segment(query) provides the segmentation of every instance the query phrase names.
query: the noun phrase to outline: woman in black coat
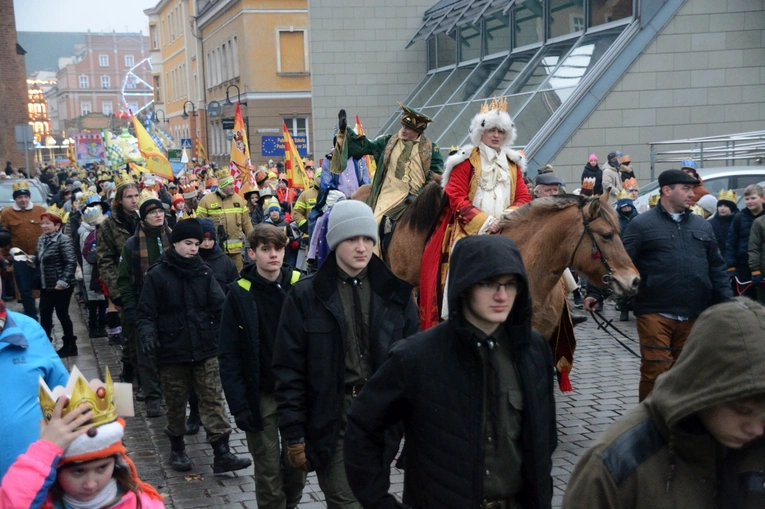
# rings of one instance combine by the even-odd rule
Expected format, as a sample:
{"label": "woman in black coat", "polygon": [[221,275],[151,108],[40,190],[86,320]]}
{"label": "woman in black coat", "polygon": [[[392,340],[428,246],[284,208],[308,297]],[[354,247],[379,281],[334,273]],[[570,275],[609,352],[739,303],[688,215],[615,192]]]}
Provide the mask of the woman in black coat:
{"label": "woman in black coat", "polygon": [[[585,166],[581,178],[582,185],[581,194],[586,196],[599,195],[603,193],[602,180],[602,170],[598,165],[598,160],[596,154],[591,154],[586,165]],[[594,186],[591,188],[583,186],[586,178],[589,179],[595,179]]]}
{"label": "woman in black coat", "polygon": [[65,213],[61,208],[53,211],[49,211],[41,215],[41,225],[43,233],[39,238],[35,257],[33,263],[38,267],[40,275],[40,322],[47,335],[52,340],[51,336],[53,325],[52,317],[54,309],[63,329],[63,347],[56,352],[62,357],[77,356],[76,336],[74,336],[72,320],[69,315],[69,306],[76,282],[75,280],[76,260],[72,239],[61,232],[63,224],[61,214]]}

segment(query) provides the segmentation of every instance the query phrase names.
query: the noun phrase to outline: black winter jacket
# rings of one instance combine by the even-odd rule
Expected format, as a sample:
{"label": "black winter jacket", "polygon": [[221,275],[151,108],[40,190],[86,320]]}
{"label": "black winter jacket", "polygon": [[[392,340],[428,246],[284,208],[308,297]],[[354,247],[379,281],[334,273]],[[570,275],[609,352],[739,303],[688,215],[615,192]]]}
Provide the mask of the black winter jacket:
{"label": "black winter jacket", "polygon": [[260,413],[260,392],[274,392],[275,381],[271,367],[278,323],[277,319],[292,283],[293,269],[287,265],[283,266],[278,280],[273,283],[257,275],[256,265],[252,264],[244,268],[240,279],[227,285],[227,292],[220,329],[219,356],[221,381],[232,415],[248,409],[253,413],[258,429],[262,430],[262,417]]}
{"label": "black winter jacket", "polygon": [[350,486],[364,508],[387,508],[402,507],[388,492],[389,483],[388,468],[382,460],[381,438],[385,429],[401,421],[405,422],[406,454],[403,506],[418,509],[477,509],[483,501],[484,457],[484,395],[489,392],[484,383],[484,366],[474,334],[466,325],[459,299],[466,289],[481,281],[505,274],[517,274],[518,291],[514,306],[504,326],[512,345],[512,358],[523,395],[523,407],[520,440],[522,452],[522,487],[516,498],[524,509],[550,508],[552,497],[552,454],[557,444],[554,394],[554,370],[550,348],[542,336],[531,329],[532,306],[525,272],[518,249],[510,239],[498,236],[470,236],[457,243],[452,258],[448,295],[450,314],[448,321],[394,345],[390,358],[372,377],[351,407],[344,447],[346,470]]}
{"label": "black winter jacket", "polygon": [[220,247],[216,244],[209,254],[200,248],[199,253],[203,260],[213,270],[213,274],[225,295],[228,291],[228,285],[236,280],[239,276],[234,263],[229,256],[226,255]]}
{"label": "black winter jacket", "polygon": [[185,270],[176,265],[171,254],[175,252],[172,247],[164,252],[156,263],[150,268],[145,277],[137,310],[137,325],[138,335],[144,342],[156,338],[159,344],[157,357],[159,364],[176,364],[203,361],[218,355],[217,335],[224,301],[224,295],[211,270],[198,256],[194,259],[197,263],[193,269]]}
{"label": "black winter jacket", "polygon": [[680,221],[676,223],[660,202],[655,208],[640,214],[630,222],[622,236],[622,241],[627,252],[640,273],[641,279],[640,287],[635,299],[635,315],[665,313],[697,318],[708,306],[730,300],[733,294],[727,278],[725,263],[720,254],[710,223],[686,209]]}
{"label": "black winter jacket", "polygon": [[[287,440],[305,438],[307,458],[317,471],[327,468],[334,453],[343,419],[345,390],[344,382],[345,366],[346,322],[341,300],[337,287],[337,262],[333,251],[317,272],[295,283],[286,300],[280,319],[273,359],[273,372],[276,378],[275,396],[280,414],[279,427],[283,438]],[[368,278],[372,289],[370,335],[369,340],[374,370],[378,369],[387,359],[390,345],[420,330],[418,311],[411,297],[412,287],[394,275],[377,256],[373,256],[368,266]]]}
{"label": "black winter jacket", "polygon": [[724,259],[727,259],[726,253],[727,249],[727,240],[731,224],[738,212],[736,211],[726,216],[720,216],[718,212],[711,218],[709,220],[710,225],[712,226],[717,243],[721,254]]}
{"label": "black winter jacket", "polygon": [[0,223],[0,248],[10,246],[11,242],[11,234],[9,230],[4,226]]}
{"label": "black winter jacket", "polygon": [[591,166],[589,163],[584,166],[584,169],[581,178],[581,182],[584,182],[584,178],[595,178],[596,180],[594,185],[593,192],[595,195],[599,195],[603,193],[602,178],[603,170],[598,166]]}
{"label": "black winter jacket", "polygon": [[77,263],[71,238],[58,231],[54,236],[52,241],[46,245],[44,233],[38,241],[35,259],[36,264],[40,271],[41,284],[42,288],[52,290],[60,281],[66,287],[76,284],[75,273]]}
{"label": "black winter jacket", "polygon": [[747,208],[743,208],[736,216],[732,222],[728,233],[727,244],[725,252],[725,262],[728,268],[735,267],[740,281],[749,281],[750,277],[750,273],[748,259],[748,250],[749,238],[753,222],[757,218],[765,215],[765,208],[760,214],[756,216]]}

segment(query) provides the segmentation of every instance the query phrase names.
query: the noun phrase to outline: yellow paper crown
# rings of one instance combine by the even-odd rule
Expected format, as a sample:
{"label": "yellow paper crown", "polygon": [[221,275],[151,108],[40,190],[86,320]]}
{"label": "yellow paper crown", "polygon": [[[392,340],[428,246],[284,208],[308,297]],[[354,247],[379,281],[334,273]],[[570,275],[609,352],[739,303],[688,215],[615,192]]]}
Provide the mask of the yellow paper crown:
{"label": "yellow paper crown", "polygon": [[86,205],[88,198],[89,198],[95,194],[90,191],[91,190],[85,189],[80,194],[76,201],[81,206],[79,207],[83,207]]}
{"label": "yellow paper crown", "polygon": [[114,181],[115,185],[118,189],[125,185],[131,184],[135,184],[135,181],[131,175],[124,171],[114,176]]}
{"label": "yellow paper crown", "polygon": [[45,421],[51,420],[56,402],[60,396],[66,396],[69,400],[68,404],[62,409],[62,418],[82,404],[89,404],[93,414],[91,421],[85,425],[99,426],[116,420],[118,415],[113,382],[108,367],[106,369],[106,383],[96,379],[88,382],[76,366],[72,370],[66,387],[58,386],[51,390],[41,376],[39,380],[39,400]]}
{"label": "yellow paper crown", "polygon": [[505,97],[500,97],[498,100],[496,95],[490,103],[486,102],[482,105],[480,109],[480,113],[486,113],[497,110],[507,113],[508,109],[508,105]]}
{"label": "yellow paper crown", "polygon": [[622,189],[618,195],[617,196],[617,200],[627,199],[631,199],[631,195],[625,190],[627,189]]}
{"label": "yellow paper crown", "polygon": [[150,199],[158,199],[157,195],[152,191],[146,188],[144,188],[139,195],[138,200],[138,207],[140,208],[141,205],[146,201]]}
{"label": "yellow paper crown", "polygon": [[718,200],[724,200],[729,201],[735,203],[737,202],[737,194],[732,190],[733,189],[729,190],[721,189],[718,195]]}
{"label": "yellow paper crown", "polygon": [[655,194],[650,196],[649,196],[648,200],[649,206],[654,207],[658,204],[660,199],[660,195],[659,194]]}
{"label": "yellow paper crown", "polygon": [[228,168],[221,168],[215,172],[215,177],[219,180],[224,180],[231,177],[231,174]]}
{"label": "yellow paper crown", "polygon": [[14,192],[22,190],[29,190],[28,183],[24,180],[19,180],[15,182],[14,182],[12,186],[12,191]]}
{"label": "yellow paper crown", "polygon": [[64,208],[60,208],[54,203],[46,210],[46,214],[50,214],[55,216],[61,219],[62,223],[67,223],[69,215]]}
{"label": "yellow paper crown", "polygon": [[634,188],[639,188],[636,178],[632,177],[627,179],[623,182],[623,189],[628,190]]}
{"label": "yellow paper crown", "polygon": [[587,177],[583,179],[582,184],[582,189],[590,189],[590,190],[594,189],[596,178],[594,177]]}

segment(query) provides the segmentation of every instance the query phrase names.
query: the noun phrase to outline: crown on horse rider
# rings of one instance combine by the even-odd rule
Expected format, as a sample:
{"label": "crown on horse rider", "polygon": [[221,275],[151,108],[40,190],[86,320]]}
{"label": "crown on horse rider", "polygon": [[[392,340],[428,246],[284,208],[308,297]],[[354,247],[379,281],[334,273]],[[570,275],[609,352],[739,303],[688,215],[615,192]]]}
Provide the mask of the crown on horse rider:
{"label": "crown on horse rider", "polygon": [[487,113],[496,110],[508,113],[508,105],[506,100],[504,96],[498,99],[495,95],[491,102],[485,101],[480,110],[481,113]]}

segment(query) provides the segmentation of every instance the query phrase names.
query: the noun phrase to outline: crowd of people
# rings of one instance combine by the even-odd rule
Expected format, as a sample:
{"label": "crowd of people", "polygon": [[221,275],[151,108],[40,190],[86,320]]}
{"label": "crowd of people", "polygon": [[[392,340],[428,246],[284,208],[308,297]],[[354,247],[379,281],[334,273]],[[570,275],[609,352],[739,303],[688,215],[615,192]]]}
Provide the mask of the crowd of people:
{"label": "crowd of people", "polygon": [[[524,153],[512,149],[516,132],[503,99],[486,103],[471,121],[469,145],[453,149],[447,160],[425,134],[430,118],[404,105],[399,132],[371,140],[348,127],[345,110],[340,110],[333,147],[318,170],[307,160],[308,188],[296,193],[275,164],[255,169],[239,193],[230,171],[193,163],[171,183],[152,175],[102,169],[42,173],[40,180],[51,186],[52,204],[31,204],[28,182],[20,177],[13,185],[14,204],[1,212],[0,245],[11,248],[12,275],[3,280],[19,294],[24,314],[0,309],[0,366],[14,389],[0,393],[0,406],[20,409],[0,425],[0,507],[163,507],[162,496],[140,479],[122,444],[124,422],[117,416],[111,379],[89,383],[73,372],[65,396],[48,388],[68,385],[61,359],[79,355],[69,309],[74,294],[87,310],[89,334],[122,349],[121,382],[130,383],[147,419],[165,416],[170,468],[184,473],[197,467],[186,452],[185,436],[205,430],[216,475],[253,466],[258,508],[292,509],[300,503],[308,472],[315,472],[328,508],[421,508],[542,509],[553,505],[552,455],[558,444],[554,393],[556,370],[550,345],[532,326],[532,303],[526,266],[516,242],[501,234],[504,219],[533,200],[556,201],[566,185],[548,165],[528,180]],[[765,310],[761,305],[765,233],[762,187],[745,189],[746,210],[736,211],[736,195],[724,190],[712,209],[693,160],[659,175],[659,195],[644,209],[635,205],[639,189],[630,156],[613,151],[602,169],[592,153],[582,175],[580,203],[607,202],[618,214],[624,248],[641,275],[637,295],[619,302],[623,319],[636,314],[641,354],[639,404],[610,427],[581,459],[565,491],[563,508],[763,507],[765,497]],[[388,267],[383,256],[399,222],[432,181],[440,184],[444,197],[424,249],[418,293]],[[581,306],[589,312],[601,308],[607,293],[592,285],[582,285]],[[244,433],[252,460],[231,452],[229,415]],[[405,470],[402,500],[389,495],[392,462]],[[53,311],[62,327],[61,349],[53,351]],[[573,322],[567,306],[560,320]],[[41,435],[34,425],[44,415]]]}

